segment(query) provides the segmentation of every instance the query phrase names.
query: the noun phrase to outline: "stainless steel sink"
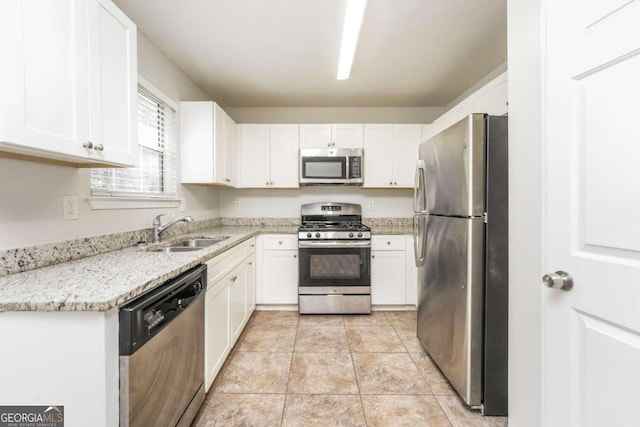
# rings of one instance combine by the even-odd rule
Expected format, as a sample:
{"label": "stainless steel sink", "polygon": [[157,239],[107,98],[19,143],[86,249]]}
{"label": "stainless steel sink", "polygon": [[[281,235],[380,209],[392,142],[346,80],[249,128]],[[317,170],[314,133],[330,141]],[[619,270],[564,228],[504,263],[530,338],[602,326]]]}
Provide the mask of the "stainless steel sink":
{"label": "stainless steel sink", "polygon": [[150,248],[149,252],[167,252],[165,253],[174,252],[188,252],[195,251],[203,249],[202,247],[177,246],[169,246],[167,247],[162,247],[151,249]]}
{"label": "stainless steel sink", "polygon": [[190,239],[174,243],[169,246],[171,247],[189,247],[202,248],[214,245],[228,239],[228,235],[223,237],[215,238],[204,238]]}
{"label": "stainless steel sink", "polygon": [[194,251],[201,250],[206,247],[208,247],[221,242],[229,238],[229,236],[222,236],[224,237],[210,238],[199,238],[189,239],[177,242],[170,245],[159,247],[153,249],[149,249],[149,252],[189,252]]}

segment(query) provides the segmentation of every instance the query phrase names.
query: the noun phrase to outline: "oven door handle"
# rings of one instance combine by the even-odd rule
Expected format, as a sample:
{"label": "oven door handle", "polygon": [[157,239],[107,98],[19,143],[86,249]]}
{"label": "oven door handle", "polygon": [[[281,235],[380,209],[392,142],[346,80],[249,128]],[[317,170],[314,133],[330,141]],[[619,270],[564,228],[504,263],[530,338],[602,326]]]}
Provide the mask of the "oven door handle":
{"label": "oven door handle", "polygon": [[367,248],[371,247],[371,243],[369,240],[359,241],[358,240],[352,241],[344,240],[346,241],[299,241],[298,248]]}

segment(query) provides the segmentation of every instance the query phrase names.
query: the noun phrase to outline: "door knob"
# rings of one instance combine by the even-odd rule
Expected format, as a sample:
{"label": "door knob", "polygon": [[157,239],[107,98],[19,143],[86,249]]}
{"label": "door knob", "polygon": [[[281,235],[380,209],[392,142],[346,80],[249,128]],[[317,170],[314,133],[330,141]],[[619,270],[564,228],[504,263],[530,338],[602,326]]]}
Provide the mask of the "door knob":
{"label": "door knob", "polygon": [[573,285],[573,280],[569,273],[562,271],[557,271],[554,273],[545,274],[542,278],[542,281],[544,285],[550,288],[563,290],[568,291],[572,289]]}

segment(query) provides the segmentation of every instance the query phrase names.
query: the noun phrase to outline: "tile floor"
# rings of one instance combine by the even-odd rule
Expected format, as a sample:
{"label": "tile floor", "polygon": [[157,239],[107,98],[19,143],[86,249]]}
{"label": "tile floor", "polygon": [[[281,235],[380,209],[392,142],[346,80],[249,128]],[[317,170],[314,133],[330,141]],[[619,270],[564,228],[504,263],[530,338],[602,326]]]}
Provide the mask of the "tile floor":
{"label": "tile floor", "polygon": [[193,425],[197,427],[224,426],[412,426],[494,427],[508,425],[505,417],[485,417],[466,408],[425,352],[415,336],[416,312],[375,312],[371,315],[357,316],[334,316],[300,315],[295,312],[261,311],[255,312],[215,381]]}

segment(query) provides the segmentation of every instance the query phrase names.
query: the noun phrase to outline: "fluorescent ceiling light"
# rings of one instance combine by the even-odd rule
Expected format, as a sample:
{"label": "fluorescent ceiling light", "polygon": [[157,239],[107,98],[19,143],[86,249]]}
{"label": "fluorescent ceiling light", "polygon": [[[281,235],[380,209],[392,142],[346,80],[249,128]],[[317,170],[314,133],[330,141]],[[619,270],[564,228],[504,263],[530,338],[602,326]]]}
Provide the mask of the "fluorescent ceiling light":
{"label": "fluorescent ceiling light", "polygon": [[350,74],[352,64],[357,44],[366,4],[366,0],[347,0],[347,4],[344,24],[342,38],[339,62],[337,76],[338,80],[348,79]]}

